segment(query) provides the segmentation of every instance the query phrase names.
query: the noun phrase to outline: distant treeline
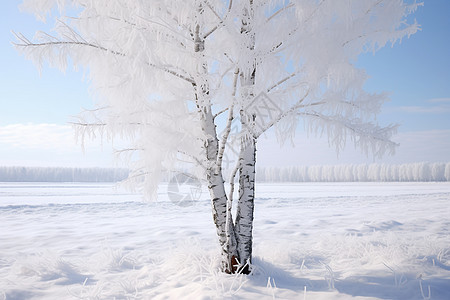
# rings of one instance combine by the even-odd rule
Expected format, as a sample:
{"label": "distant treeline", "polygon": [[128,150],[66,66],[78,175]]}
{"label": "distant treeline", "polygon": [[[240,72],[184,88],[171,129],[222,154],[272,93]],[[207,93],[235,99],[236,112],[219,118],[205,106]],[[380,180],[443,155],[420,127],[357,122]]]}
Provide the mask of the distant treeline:
{"label": "distant treeline", "polygon": [[111,168],[81,168],[59,167],[20,167],[12,166],[10,167],[0,167],[0,182],[117,182],[126,179],[129,172],[127,169]]}
{"label": "distant treeline", "polygon": [[[361,164],[302,166],[280,167],[271,167],[257,168],[256,175],[257,182],[359,182],[389,182],[432,181],[450,181],[450,163],[424,163],[394,164]],[[128,169],[116,168],[79,168],[57,167],[0,167],[0,182],[116,182],[121,181],[127,178],[129,173]],[[163,177],[163,181],[168,181],[170,176],[166,173]]]}
{"label": "distant treeline", "polygon": [[450,181],[450,163],[424,163],[392,164],[360,164],[354,165],[350,164],[346,165],[300,166],[282,167],[273,167],[257,168],[256,175],[256,180],[260,182],[359,182],[357,181],[366,182],[370,181],[377,182],[398,182],[421,181]]}

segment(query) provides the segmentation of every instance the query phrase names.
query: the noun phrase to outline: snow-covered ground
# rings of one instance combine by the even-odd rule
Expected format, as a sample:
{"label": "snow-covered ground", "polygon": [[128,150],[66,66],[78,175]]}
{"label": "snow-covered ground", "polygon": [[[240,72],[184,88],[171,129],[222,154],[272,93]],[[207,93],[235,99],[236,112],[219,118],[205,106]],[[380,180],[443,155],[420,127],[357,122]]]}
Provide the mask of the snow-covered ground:
{"label": "snow-covered ground", "polygon": [[450,183],[325,183],[259,184],[257,188],[254,239],[254,275],[228,275],[218,272],[218,249],[207,192],[203,191],[201,198],[191,206],[177,206],[168,199],[166,186],[160,186],[158,202],[143,202],[139,196],[113,189],[108,184],[16,183],[0,183],[0,299],[250,299],[450,299]]}

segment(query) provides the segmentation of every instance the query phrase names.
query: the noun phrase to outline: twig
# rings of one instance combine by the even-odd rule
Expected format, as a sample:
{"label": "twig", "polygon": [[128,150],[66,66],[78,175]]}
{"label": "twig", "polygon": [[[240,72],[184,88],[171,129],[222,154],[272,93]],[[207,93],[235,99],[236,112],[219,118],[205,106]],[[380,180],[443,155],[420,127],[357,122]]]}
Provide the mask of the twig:
{"label": "twig", "polygon": [[[119,56],[124,57],[129,57],[125,53],[115,50],[109,49],[99,45],[83,41],[61,41],[56,38],[52,36],[48,35],[50,39],[51,38],[55,39],[56,41],[45,42],[41,43],[34,43],[28,40],[21,34],[17,34],[13,32],[16,37],[24,43],[22,44],[13,44],[19,47],[34,47],[57,46],[63,46],[68,45],[83,46],[90,47],[96,49]],[[168,69],[167,67],[173,68],[172,66],[162,67],[152,63],[148,62],[146,64],[151,67],[155,68],[159,70],[167,73],[184,80],[191,84],[195,84],[194,79],[190,76],[183,75],[176,71]]]}
{"label": "twig", "polygon": [[281,8],[269,17],[266,22],[268,22],[280,13],[288,9],[289,8],[293,7],[296,4],[292,3],[288,5]]}

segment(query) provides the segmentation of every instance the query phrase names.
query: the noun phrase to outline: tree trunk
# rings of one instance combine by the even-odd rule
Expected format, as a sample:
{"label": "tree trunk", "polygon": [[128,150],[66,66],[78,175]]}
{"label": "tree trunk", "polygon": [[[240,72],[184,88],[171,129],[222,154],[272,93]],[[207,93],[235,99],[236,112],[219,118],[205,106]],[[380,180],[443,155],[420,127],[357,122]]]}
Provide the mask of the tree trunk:
{"label": "tree trunk", "polygon": [[[231,204],[226,195],[221,165],[217,163],[219,148],[216,129],[211,109],[211,103],[209,97],[209,87],[207,81],[199,85],[197,83],[193,85],[196,90],[196,101],[202,121],[202,129],[205,135],[204,147],[206,159],[206,177],[210,194],[212,206],[213,218],[221,249],[221,258],[222,256],[221,267],[222,271],[228,273],[235,273],[237,268],[238,256],[236,246],[236,240],[234,226],[231,213]],[[195,25],[194,39],[194,52],[199,53],[205,50],[204,40],[201,36],[200,31],[200,24]],[[207,66],[203,62],[201,66],[205,74],[207,72]],[[202,6],[200,5],[197,11],[200,15],[202,12]]]}
{"label": "tree trunk", "polygon": [[250,273],[250,268],[252,253],[252,237],[254,206],[255,169],[256,155],[256,143],[254,139],[246,145],[245,149],[242,149],[239,159],[241,163],[239,171],[239,196],[235,227],[236,231],[237,249],[239,256],[241,266],[239,272],[246,274]]}
{"label": "tree trunk", "polygon": [[205,146],[207,166],[206,177],[212,203],[213,220],[215,224],[221,250],[221,255],[222,259],[221,266],[222,271],[229,273],[235,273],[238,256],[236,248],[236,239],[234,231],[234,225],[232,219],[230,207],[226,194],[225,189],[221,166],[215,163],[218,155],[218,142],[216,134],[216,128],[212,114],[210,109],[206,109],[203,113],[203,130],[206,135]]}
{"label": "tree trunk", "polygon": [[[243,137],[242,135],[241,147],[239,157],[239,195],[235,225],[235,229],[237,245],[237,250],[240,261],[239,272],[249,275],[252,255],[252,234],[253,226],[255,174],[256,152],[256,140],[254,136],[256,113],[247,107],[250,102],[254,100],[254,89],[256,77],[256,63],[254,67],[243,71],[240,75],[241,76],[242,96],[244,101],[240,113]],[[251,23],[253,16],[253,0],[249,0],[249,7],[244,8],[242,21],[241,34],[245,35],[247,40],[247,48],[252,52],[255,47],[255,37]]]}
{"label": "tree trunk", "polygon": [[227,211],[227,198],[225,192],[222,176],[220,172],[219,173],[208,170],[207,174],[208,186],[212,203],[213,219],[215,224],[221,250],[221,255],[222,259],[221,266],[222,271],[229,273],[235,273],[236,269],[236,265],[239,258],[238,257],[236,246],[236,238],[234,232],[234,227],[231,216],[228,216]]}

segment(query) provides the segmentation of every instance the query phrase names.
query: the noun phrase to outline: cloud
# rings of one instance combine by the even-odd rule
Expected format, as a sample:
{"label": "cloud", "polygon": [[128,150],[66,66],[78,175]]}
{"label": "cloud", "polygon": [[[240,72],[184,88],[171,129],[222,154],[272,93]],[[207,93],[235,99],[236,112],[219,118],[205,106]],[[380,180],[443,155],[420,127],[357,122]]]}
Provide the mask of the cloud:
{"label": "cloud", "polygon": [[427,102],[432,103],[450,103],[450,98],[435,98],[427,100]]}
{"label": "cloud", "polygon": [[450,113],[450,98],[432,98],[434,99],[429,99],[425,101],[428,105],[406,106],[402,106],[392,109],[395,111],[416,114],[441,114]]}
{"label": "cloud", "polygon": [[450,104],[444,104],[446,105],[432,106],[404,106],[398,107],[398,111],[409,113],[430,114],[439,114],[450,113]]}

